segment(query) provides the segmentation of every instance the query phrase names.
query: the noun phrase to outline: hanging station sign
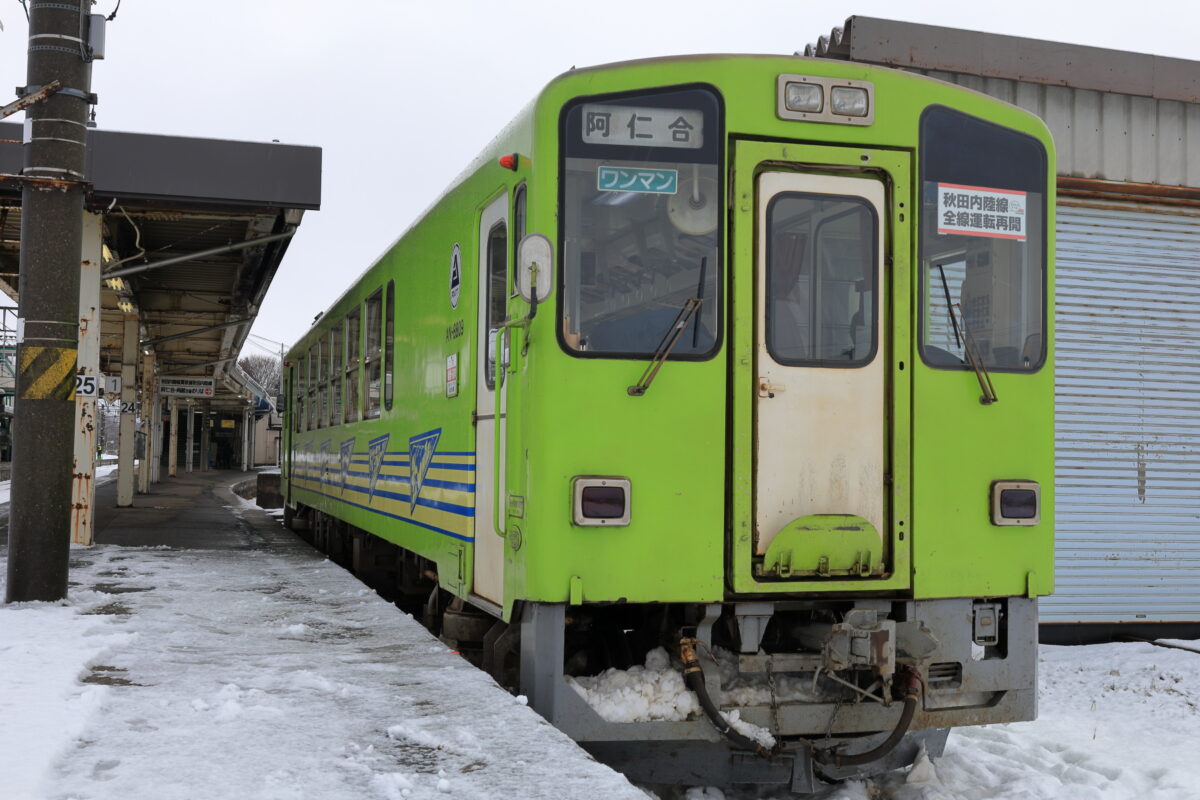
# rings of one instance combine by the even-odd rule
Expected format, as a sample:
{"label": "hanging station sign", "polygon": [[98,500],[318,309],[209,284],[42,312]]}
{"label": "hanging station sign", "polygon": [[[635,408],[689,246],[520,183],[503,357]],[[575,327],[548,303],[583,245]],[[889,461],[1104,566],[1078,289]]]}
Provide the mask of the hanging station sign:
{"label": "hanging station sign", "polygon": [[214,380],[210,378],[164,376],[159,378],[159,385],[160,393],[167,396],[176,396],[210,398],[214,396]]}

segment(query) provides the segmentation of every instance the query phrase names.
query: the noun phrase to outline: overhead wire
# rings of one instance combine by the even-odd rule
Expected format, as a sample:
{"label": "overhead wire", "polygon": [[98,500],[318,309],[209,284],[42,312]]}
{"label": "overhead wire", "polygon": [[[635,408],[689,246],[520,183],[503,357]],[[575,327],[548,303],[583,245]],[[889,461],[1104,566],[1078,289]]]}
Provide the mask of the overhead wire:
{"label": "overhead wire", "polygon": [[[140,258],[144,258],[146,254],[146,250],[141,246],[141,230],[131,218],[122,206],[116,206],[117,209],[135,231],[135,241],[134,246],[139,252],[134,255],[121,259],[106,265],[105,271],[110,271],[123,264]],[[113,205],[110,204],[110,211]],[[115,205],[115,198],[113,202]]]}

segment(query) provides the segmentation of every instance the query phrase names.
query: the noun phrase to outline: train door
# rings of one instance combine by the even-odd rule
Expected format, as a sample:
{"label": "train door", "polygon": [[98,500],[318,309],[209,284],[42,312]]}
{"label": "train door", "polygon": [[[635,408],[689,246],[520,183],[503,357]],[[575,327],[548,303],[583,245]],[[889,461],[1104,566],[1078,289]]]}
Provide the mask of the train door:
{"label": "train door", "polygon": [[755,360],[754,552],[760,578],[878,578],[887,573],[888,433],[886,429],[884,223],[887,219],[884,183],[874,179],[788,172],[764,172],[758,176],[755,210],[756,239]]}
{"label": "train door", "polygon": [[479,339],[476,372],[476,443],[474,551],[473,593],[498,604],[503,600],[504,539],[495,530],[495,498],[505,496],[503,470],[497,475],[495,465],[497,438],[503,453],[504,428],[503,385],[497,385],[496,359],[501,348],[497,330],[506,318],[508,275],[508,197],[505,193],[493,201],[482,212],[479,228],[477,331]]}

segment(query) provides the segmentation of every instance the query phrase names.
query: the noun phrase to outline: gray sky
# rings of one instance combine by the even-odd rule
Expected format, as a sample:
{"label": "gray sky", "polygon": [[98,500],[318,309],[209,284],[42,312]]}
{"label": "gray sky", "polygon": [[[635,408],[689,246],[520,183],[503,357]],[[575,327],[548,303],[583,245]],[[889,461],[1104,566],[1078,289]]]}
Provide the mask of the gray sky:
{"label": "gray sky", "polygon": [[[920,0],[908,4],[881,0],[690,2],[642,0],[477,2],[465,0],[362,0],[340,3],[305,0],[209,0],[203,4],[168,0],[125,0],[107,32],[108,59],[95,65],[92,88],[100,95],[97,123],[105,129],[314,145],[324,148],[323,210],[307,213],[269,292],[253,333],[290,344],[367,267],[546,82],[570,67],[652,56],[705,52],[792,53],[857,14],[1186,58],[1197,58],[1196,33],[1200,28],[1200,2],[1155,0],[1132,3],[1109,0]],[[18,0],[0,0],[0,92],[24,83],[27,27]],[[94,12],[109,14],[118,0],[98,0]]]}

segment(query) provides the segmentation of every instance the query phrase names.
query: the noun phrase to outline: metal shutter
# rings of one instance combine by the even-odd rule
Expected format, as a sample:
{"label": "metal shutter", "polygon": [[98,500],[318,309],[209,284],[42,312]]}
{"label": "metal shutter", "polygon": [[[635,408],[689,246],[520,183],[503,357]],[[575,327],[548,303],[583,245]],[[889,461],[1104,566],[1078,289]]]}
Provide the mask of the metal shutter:
{"label": "metal shutter", "polygon": [[1200,620],[1200,209],[1060,198],[1057,209],[1056,478],[1056,593],[1041,604],[1042,622],[1175,622]]}

